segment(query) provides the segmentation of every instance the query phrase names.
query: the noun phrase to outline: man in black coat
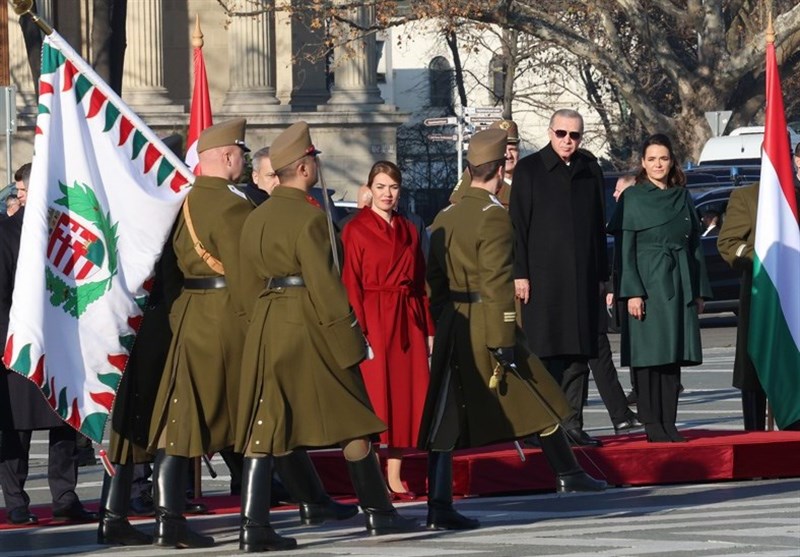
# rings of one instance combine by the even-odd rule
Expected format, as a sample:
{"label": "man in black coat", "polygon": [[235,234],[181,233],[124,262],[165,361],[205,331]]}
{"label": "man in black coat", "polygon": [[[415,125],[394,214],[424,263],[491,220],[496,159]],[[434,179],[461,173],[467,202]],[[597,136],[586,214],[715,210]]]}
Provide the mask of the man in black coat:
{"label": "man in black coat", "polygon": [[583,135],[583,117],[575,110],[563,109],[552,114],[548,131],[550,143],[539,151],[520,160],[514,173],[509,210],[515,233],[514,254],[515,291],[522,304],[522,325],[531,347],[561,386],[575,413],[563,423],[573,443],[599,446],[601,441],[589,437],[583,430],[582,410],[589,369],[586,362],[597,354],[599,285],[608,279],[603,206],[603,175],[595,157],[587,151],[578,149]]}
{"label": "man in black coat", "polygon": [[[34,430],[49,430],[48,480],[52,496],[53,518],[59,521],[72,520],[83,521],[96,519],[97,515],[84,509],[75,491],[78,476],[75,456],[76,431],[65,423],[49,405],[41,392],[31,381],[0,365],[0,480],[8,513],[8,521],[13,524],[34,524],[39,521],[29,510],[30,498],[23,488],[28,475],[31,437]],[[19,171],[23,180],[17,184],[18,194],[22,207],[16,214],[0,223],[0,338],[6,342],[14,283],[31,164],[26,164]]]}

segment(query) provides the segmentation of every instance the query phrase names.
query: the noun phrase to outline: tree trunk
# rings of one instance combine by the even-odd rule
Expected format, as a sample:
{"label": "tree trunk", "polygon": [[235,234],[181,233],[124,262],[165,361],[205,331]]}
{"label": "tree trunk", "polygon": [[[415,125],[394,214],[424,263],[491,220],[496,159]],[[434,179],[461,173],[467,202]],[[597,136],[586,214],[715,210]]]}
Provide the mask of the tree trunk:
{"label": "tree trunk", "polygon": [[458,43],[455,31],[450,30],[445,35],[445,39],[453,57],[455,80],[461,106],[465,108],[468,104],[467,96],[464,83],[463,67],[458,49]]}

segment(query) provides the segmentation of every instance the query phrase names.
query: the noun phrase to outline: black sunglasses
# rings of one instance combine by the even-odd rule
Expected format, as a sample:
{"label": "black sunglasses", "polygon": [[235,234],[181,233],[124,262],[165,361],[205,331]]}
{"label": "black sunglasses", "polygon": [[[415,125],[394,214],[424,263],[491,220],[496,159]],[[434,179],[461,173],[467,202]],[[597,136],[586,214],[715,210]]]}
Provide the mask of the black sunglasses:
{"label": "black sunglasses", "polygon": [[578,141],[581,139],[582,133],[577,131],[569,131],[561,129],[555,130],[551,129],[557,138],[562,139],[566,137],[568,133],[570,138],[574,141]]}

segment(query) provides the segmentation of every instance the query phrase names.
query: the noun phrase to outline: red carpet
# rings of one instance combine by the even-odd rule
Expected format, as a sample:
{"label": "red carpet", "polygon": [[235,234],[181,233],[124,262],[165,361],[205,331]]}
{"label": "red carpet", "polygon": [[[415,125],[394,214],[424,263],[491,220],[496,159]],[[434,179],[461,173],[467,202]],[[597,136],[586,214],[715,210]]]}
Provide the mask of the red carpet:
{"label": "red carpet", "polygon": [[[643,433],[604,438],[605,447],[584,449],[576,452],[579,461],[586,471],[596,477],[605,479],[613,486],[685,483],[762,478],[800,477],[800,432],[743,432],[699,430],[688,430],[683,432],[690,440],[686,443],[647,443]],[[526,462],[521,461],[512,444],[456,452],[454,458],[454,491],[456,495],[470,496],[555,489],[555,478],[540,450],[524,448]],[[352,489],[343,457],[339,451],[313,453],[313,459],[328,490],[335,495],[352,495]],[[426,493],[426,454],[414,452],[403,460],[403,476],[412,491]]]}
{"label": "red carpet", "polygon": [[[585,470],[596,477],[606,479],[612,486],[669,484],[674,483],[700,483],[714,481],[800,477],[800,432],[744,432],[705,430],[688,430],[683,432],[691,440],[687,443],[646,443],[643,433],[605,438],[604,448],[576,451],[579,461]],[[522,462],[512,444],[456,452],[454,458],[454,493],[458,496],[494,495],[504,493],[555,490],[555,478],[539,449],[524,449],[526,461]],[[312,452],[312,456],[318,471],[331,495],[353,497],[353,490],[341,450]],[[426,453],[416,452],[404,458],[403,475],[411,490],[421,494],[426,492]],[[239,498],[230,496],[213,496],[202,498],[213,514],[239,513]],[[40,519],[39,526],[50,526],[64,523],[52,523],[49,505],[30,508]],[[19,528],[6,524],[6,509],[0,509],[0,530]],[[87,503],[87,508],[97,511],[97,501]]]}

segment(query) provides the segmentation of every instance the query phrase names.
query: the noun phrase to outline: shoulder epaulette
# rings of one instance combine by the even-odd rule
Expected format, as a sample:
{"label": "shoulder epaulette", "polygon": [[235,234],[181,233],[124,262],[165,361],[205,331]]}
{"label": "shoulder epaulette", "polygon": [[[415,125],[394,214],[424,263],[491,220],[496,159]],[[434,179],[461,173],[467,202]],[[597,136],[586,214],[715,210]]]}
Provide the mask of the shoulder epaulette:
{"label": "shoulder epaulette", "polygon": [[243,192],[233,184],[228,184],[228,188],[230,191],[243,199],[248,200],[248,199],[245,193]]}
{"label": "shoulder epaulette", "polygon": [[490,195],[491,203],[483,208],[483,212],[493,207],[498,207],[504,209],[504,207],[497,197],[494,195]]}

